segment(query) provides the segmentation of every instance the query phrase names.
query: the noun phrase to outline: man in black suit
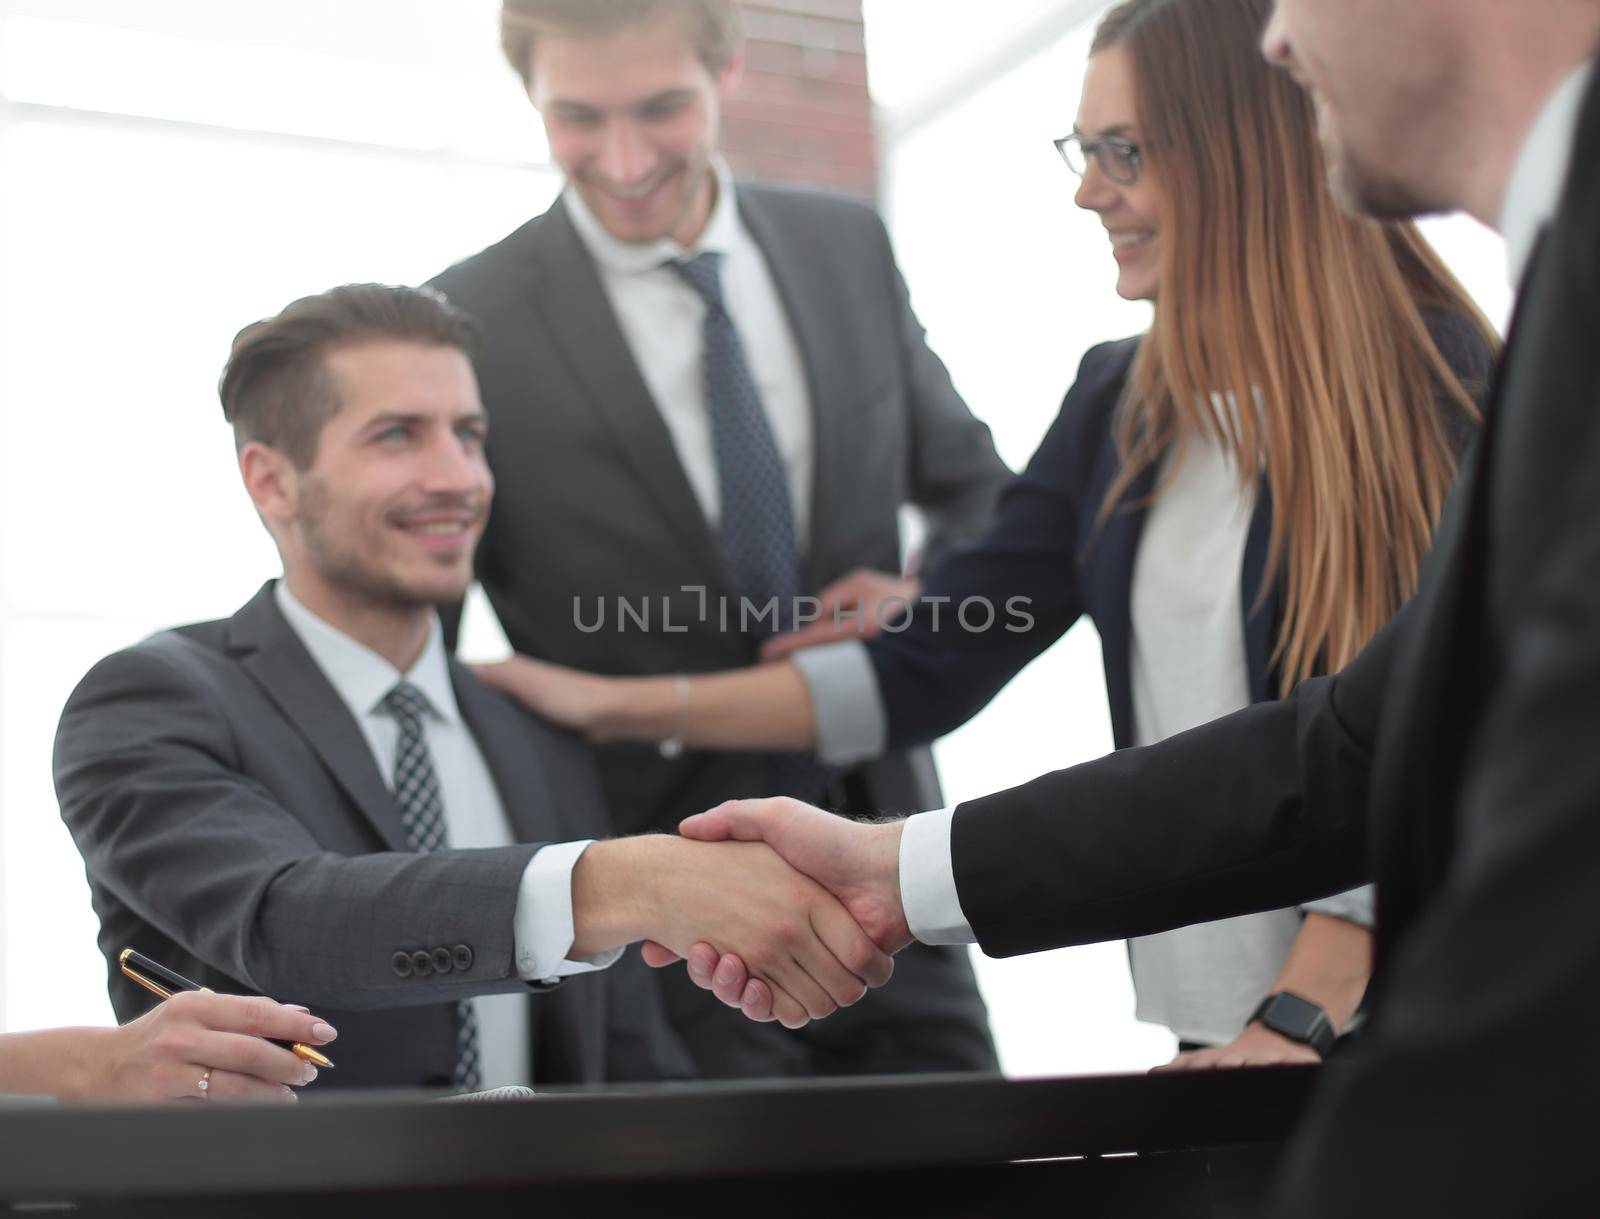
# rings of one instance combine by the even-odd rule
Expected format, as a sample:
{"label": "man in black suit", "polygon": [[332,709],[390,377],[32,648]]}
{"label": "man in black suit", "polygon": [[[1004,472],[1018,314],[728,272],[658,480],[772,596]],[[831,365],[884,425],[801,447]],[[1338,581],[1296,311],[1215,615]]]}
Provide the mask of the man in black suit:
{"label": "man in black suit", "polygon": [[[715,671],[754,663],[776,625],[796,627],[821,608],[796,598],[864,605],[846,627],[876,624],[883,601],[916,594],[917,580],[901,575],[900,509],[915,504],[930,524],[925,554],[980,535],[1010,474],[923,339],[880,218],[866,205],[808,192],[736,184],[716,154],[720,109],[739,75],[738,6],[731,0],[506,0],[503,18],[506,55],[528,88],[569,188],[548,212],[433,281],[488,330],[477,372],[494,428],[488,454],[501,488],[478,558],[478,575],[517,652],[588,671],[618,674]],[[997,1069],[985,1011],[964,951],[921,947],[898,962],[894,982],[871,1003],[795,1034],[732,1020],[676,971],[660,978],[672,1019],[706,1074],[737,1076]],[[782,791],[846,810],[919,811],[942,803],[928,751],[899,751],[846,773],[828,774],[806,759],[609,744],[598,751],[603,785],[620,830],[663,829],[721,799]],[[741,599],[781,609],[741,630]]]}
{"label": "man in black suit", "polygon": [[[1377,962],[1369,1030],[1344,1061],[1330,1066],[1286,1162],[1274,1213],[1287,1216],[1576,1214],[1600,1117],[1600,751],[1600,198],[1600,4],[1574,0],[1280,0],[1265,49],[1315,90],[1337,191],[1349,207],[1385,218],[1460,207],[1504,232],[1522,296],[1483,435],[1446,510],[1416,596],[1345,671],[1303,683],[1289,700],[1255,707],[1147,749],[1129,750],[957,808],[881,827],[850,826],[790,801],[734,803],[690,822],[685,832],[766,841],[832,888],[883,944],[975,941],[997,956],[1132,935],[1308,900],[1372,879],[1378,884]],[[720,994],[738,1003],[738,978]]]}
{"label": "man in black suit", "polygon": [[330,1083],[357,1087],[589,1082],[693,1075],[693,1062],[664,1025],[651,975],[634,959],[608,970],[631,940],[733,937],[759,952],[792,1003],[783,1021],[797,1025],[860,997],[859,975],[881,984],[889,965],[831,897],[769,853],[735,859],[685,853],[716,849],[664,836],[593,842],[609,831],[598,782],[585,747],[513,707],[448,658],[433,604],[462,596],[494,486],[482,451],[486,425],[470,362],[476,335],[470,320],[429,291],[358,284],[304,300],[239,335],[221,387],[246,489],[281,553],[285,572],[229,620],[168,630],[100,662],[69,699],[56,739],[55,776],[63,816],[86,860],[115,1009],[126,1021],[151,1003],[115,969],[120,949],[131,946],[214,989],[253,991],[311,1004],[343,1033]]}

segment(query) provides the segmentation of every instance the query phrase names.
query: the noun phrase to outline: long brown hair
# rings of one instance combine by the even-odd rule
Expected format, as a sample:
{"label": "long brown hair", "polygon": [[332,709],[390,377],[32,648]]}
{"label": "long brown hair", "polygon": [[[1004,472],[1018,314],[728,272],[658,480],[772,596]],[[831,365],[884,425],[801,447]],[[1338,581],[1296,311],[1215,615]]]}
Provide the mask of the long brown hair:
{"label": "long brown hair", "polygon": [[[1492,351],[1499,344],[1492,327],[1412,224],[1383,225],[1345,215],[1329,192],[1311,101],[1257,51],[1272,0],[1124,0],[1100,25],[1091,53],[1122,47],[1132,62],[1145,169],[1161,186],[1162,266],[1154,323],[1138,352],[1115,428],[1123,466],[1102,507],[1102,520],[1179,437],[1200,433],[1221,442],[1249,487],[1264,473],[1273,501],[1272,531],[1261,599],[1276,582],[1282,589],[1282,624],[1272,657],[1285,691],[1306,676],[1343,667],[1410,594],[1456,468],[1449,413],[1476,420],[1478,409],[1431,336],[1424,314],[1455,314],[1474,325]],[[1240,405],[1232,414],[1211,408],[1220,393]]]}

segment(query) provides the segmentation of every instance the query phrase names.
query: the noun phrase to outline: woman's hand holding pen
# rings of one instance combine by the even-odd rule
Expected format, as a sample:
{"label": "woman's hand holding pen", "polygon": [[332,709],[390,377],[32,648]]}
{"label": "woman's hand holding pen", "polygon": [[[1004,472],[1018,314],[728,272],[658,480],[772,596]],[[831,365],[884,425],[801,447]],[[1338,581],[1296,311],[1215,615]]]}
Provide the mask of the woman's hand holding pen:
{"label": "woman's hand holding pen", "polygon": [[261,997],[239,997],[202,991],[177,994],[131,1023],[115,1029],[85,1030],[68,1099],[146,1103],[183,1099],[207,1099],[230,1102],[287,1102],[296,1099],[293,1090],[316,1079],[317,1069],[264,1037],[319,1046],[334,1040],[337,1031],[302,1008],[285,1006]]}

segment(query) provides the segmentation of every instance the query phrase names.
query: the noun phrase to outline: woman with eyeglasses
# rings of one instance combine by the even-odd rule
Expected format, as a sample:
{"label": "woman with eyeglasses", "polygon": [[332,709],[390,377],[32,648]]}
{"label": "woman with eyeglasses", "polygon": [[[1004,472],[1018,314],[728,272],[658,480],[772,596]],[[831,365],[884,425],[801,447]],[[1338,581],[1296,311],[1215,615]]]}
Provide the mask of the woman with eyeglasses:
{"label": "woman with eyeglasses", "polygon": [[[1304,677],[1343,666],[1414,590],[1437,517],[1471,433],[1498,342],[1487,322],[1412,225],[1381,226],[1343,215],[1327,189],[1310,100],[1256,51],[1271,0],[1127,0],[1105,16],[1094,41],[1076,127],[1057,147],[1082,180],[1075,201],[1101,218],[1119,269],[1118,294],[1155,304],[1149,332],[1090,350],[1061,412],[982,543],[948,557],[928,575],[915,608],[871,637],[793,650],[806,636],[773,645],[787,660],[714,676],[603,679],[520,658],[483,674],[541,712],[602,739],[660,739],[704,749],[813,750],[835,766],[937,738],[964,723],[1085,613],[1100,631],[1116,747],[1141,746],[1285,692]],[[1370,972],[1370,890],[1318,903],[1150,936],[1129,945],[1140,1018],[1168,1025],[1180,1041],[1179,1067],[1318,1060],[1357,1013]],[[736,959],[725,958],[713,983],[706,949],[692,971],[726,1001],[759,1007]]]}

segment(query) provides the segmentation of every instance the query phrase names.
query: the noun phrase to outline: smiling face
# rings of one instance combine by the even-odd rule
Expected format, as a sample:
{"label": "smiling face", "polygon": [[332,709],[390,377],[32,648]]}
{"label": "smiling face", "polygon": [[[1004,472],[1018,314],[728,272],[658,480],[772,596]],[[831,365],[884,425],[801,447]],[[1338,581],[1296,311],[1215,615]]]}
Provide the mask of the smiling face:
{"label": "smiling face", "polygon": [[473,578],[473,554],[484,527],[494,486],[483,450],[487,425],[470,359],[458,348],[380,339],[337,349],[325,357],[325,368],[338,389],[339,409],[323,427],[310,468],[298,470],[276,453],[265,497],[256,500],[279,542],[291,587],[319,602],[334,600],[349,608],[418,608],[461,599]]}
{"label": "smiling face", "polygon": [[533,49],[531,96],[543,119],[552,155],[586,205],[611,235],[625,242],[643,243],[670,238],[688,247],[698,239],[709,218],[716,191],[712,160],[717,141],[722,103],[737,77],[737,62],[715,76],[698,57],[682,21],[668,16],[650,23],[605,34],[541,37]]}
{"label": "smiling face", "polygon": [[[1161,259],[1161,227],[1157,187],[1147,165],[1132,185],[1114,182],[1096,158],[1092,157],[1075,199],[1080,207],[1095,212],[1105,226],[1119,270],[1117,293],[1128,300],[1154,300],[1159,286]],[[1114,45],[1090,57],[1075,130],[1088,143],[1111,135],[1141,145],[1132,62],[1126,51]]]}

